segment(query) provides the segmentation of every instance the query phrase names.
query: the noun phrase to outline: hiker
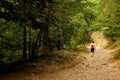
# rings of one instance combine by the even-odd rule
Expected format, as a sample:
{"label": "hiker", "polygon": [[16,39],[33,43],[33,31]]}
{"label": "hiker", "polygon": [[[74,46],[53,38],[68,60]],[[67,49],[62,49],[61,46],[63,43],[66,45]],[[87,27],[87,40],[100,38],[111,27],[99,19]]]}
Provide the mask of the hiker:
{"label": "hiker", "polygon": [[94,55],[95,45],[93,40],[90,45],[90,47],[91,57],[95,56]]}

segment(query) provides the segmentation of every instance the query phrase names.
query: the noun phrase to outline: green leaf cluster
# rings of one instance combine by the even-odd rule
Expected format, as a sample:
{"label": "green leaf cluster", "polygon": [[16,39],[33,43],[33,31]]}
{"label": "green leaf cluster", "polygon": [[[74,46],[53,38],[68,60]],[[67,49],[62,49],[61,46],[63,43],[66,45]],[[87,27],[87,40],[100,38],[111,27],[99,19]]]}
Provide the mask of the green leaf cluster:
{"label": "green leaf cluster", "polygon": [[19,60],[20,60],[22,55],[21,56],[22,52],[22,34],[21,30],[22,31],[20,27],[17,27],[19,26],[15,23],[11,21],[9,21],[9,22],[2,18],[0,20],[0,27],[1,25],[0,30],[0,55],[3,57],[0,57],[0,64],[1,62],[0,66],[2,65],[6,66],[6,64],[8,65]]}

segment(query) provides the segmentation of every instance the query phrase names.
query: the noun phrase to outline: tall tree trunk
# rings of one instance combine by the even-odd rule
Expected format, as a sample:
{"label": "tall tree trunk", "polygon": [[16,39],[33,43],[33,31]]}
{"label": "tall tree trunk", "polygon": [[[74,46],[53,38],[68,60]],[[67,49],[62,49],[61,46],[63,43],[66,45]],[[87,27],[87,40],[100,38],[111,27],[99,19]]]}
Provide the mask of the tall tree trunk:
{"label": "tall tree trunk", "polygon": [[49,48],[49,39],[48,41],[49,37],[49,30],[50,18],[49,20],[50,16],[51,4],[51,3],[47,1],[45,3],[46,10],[45,8],[45,16],[46,14],[45,22],[46,22],[44,27],[45,29],[44,28],[45,33],[43,37],[43,52],[45,53],[49,53],[50,49]]}
{"label": "tall tree trunk", "polygon": [[32,52],[32,56],[37,55],[38,54],[41,43],[44,33],[44,26],[42,24],[38,34],[35,44],[33,46]]}
{"label": "tall tree trunk", "polygon": [[48,25],[46,23],[45,28],[45,33],[43,37],[43,53],[47,54],[48,53],[49,53],[48,40]]}
{"label": "tall tree trunk", "polygon": [[[23,59],[24,61],[27,60],[27,56],[26,49],[27,51],[26,46],[26,32],[27,34],[26,27],[26,23],[21,24],[23,25],[24,29],[23,42]],[[24,0],[23,9],[23,15],[25,16],[28,15],[29,11],[29,9],[28,4],[26,0]],[[24,17],[24,20],[26,21],[28,20]]]}
{"label": "tall tree trunk", "polygon": [[23,39],[23,60],[24,62],[27,58],[26,49],[26,26],[24,26],[24,30]]}
{"label": "tall tree trunk", "polygon": [[29,29],[29,58],[30,60],[31,52],[31,26]]}
{"label": "tall tree trunk", "polygon": [[33,59],[35,57],[35,53],[36,51],[37,45],[39,41],[41,30],[40,28],[38,35],[37,34],[37,38],[35,42],[32,47],[32,51],[30,59]]}
{"label": "tall tree trunk", "polygon": [[62,25],[62,19],[61,15],[63,14],[60,14],[60,23],[59,28],[60,40],[59,38],[60,42],[59,40],[60,44],[60,50],[64,49],[63,48],[63,38]]}
{"label": "tall tree trunk", "polygon": [[45,35],[44,30],[44,26],[42,24],[40,35],[37,48],[36,49],[35,53],[38,54],[41,44],[43,37],[44,33]]}

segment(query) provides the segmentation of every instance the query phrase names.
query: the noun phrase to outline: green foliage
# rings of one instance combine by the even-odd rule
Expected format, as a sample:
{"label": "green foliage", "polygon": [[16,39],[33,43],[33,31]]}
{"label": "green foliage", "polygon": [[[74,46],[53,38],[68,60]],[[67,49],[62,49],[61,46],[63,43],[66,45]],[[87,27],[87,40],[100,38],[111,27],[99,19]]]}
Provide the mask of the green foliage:
{"label": "green foliage", "polygon": [[[70,40],[70,47],[73,48],[77,48],[75,47],[81,44],[85,45],[85,44],[91,40],[91,37],[90,36],[92,27],[91,26],[93,20],[95,19],[94,12],[89,8],[87,8],[91,6],[89,5],[87,5],[82,9],[80,10],[79,8],[77,9],[81,11],[77,12],[75,12],[75,15],[71,17],[69,26],[72,27],[72,31],[73,33]],[[87,2],[85,3],[87,4]]]}
{"label": "green foliage", "polygon": [[91,30],[93,31],[98,30],[103,30],[104,36],[109,37],[107,38],[111,38],[112,41],[116,41],[119,36],[120,38],[120,22],[119,24],[120,16],[120,9],[119,11],[120,7],[120,3],[119,3],[120,1],[116,0],[97,0],[99,1],[92,0],[88,0],[90,1],[96,4],[96,5],[92,7],[92,9],[95,13],[96,17],[95,21],[92,21],[92,25],[90,26],[92,26]]}
{"label": "green foliage", "polygon": [[113,27],[115,28],[111,28],[105,29],[104,34],[105,35],[107,36],[105,37],[109,37],[113,40],[111,41],[116,41],[120,35],[120,27]]}
{"label": "green foliage", "polygon": [[119,11],[120,7],[119,5],[120,5],[119,1],[120,3],[120,1],[116,0],[112,0],[112,1],[109,0],[106,5],[105,3],[104,5],[106,9],[106,11],[104,13],[104,18],[103,23],[105,23],[104,26],[109,28],[107,29],[105,29],[104,33],[106,37],[110,37],[113,41],[116,41],[118,36],[119,37],[120,37],[119,33],[120,35],[120,22],[119,24],[120,16],[120,9]]}
{"label": "green foliage", "polygon": [[59,39],[59,35],[58,28],[56,27],[50,27],[49,30],[50,30],[49,35],[50,40],[52,44],[51,43],[51,47],[54,49],[57,49],[57,45],[60,43],[58,43]]}
{"label": "green foliage", "polygon": [[6,65],[7,64],[8,65],[12,63],[21,59],[22,49],[22,35],[21,31],[23,31],[17,26],[18,25],[11,21],[8,22],[4,19],[0,19],[0,27],[1,25],[0,30],[0,55],[4,56],[0,58],[0,60],[1,64],[5,64]]}

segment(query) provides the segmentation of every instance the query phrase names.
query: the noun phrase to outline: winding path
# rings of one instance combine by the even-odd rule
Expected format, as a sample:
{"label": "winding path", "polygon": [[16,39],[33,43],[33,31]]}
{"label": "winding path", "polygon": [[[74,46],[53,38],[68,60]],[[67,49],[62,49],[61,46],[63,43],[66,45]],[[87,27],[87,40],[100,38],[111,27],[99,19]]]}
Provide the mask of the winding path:
{"label": "winding path", "polygon": [[83,63],[81,64],[83,65],[79,64],[73,68],[60,71],[61,72],[57,72],[54,74],[45,75],[47,76],[42,78],[43,79],[38,79],[38,77],[36,77],[36,80],[120,80],[120,73],[119,75],[118,70],[115,64],[110,62],[111,58],[109,52],[110,54],[110,51],[101,49],[97,49],[95,53],[95,56],[94,57],[90,57],[90,55],[87,55],[87,60]]}
{"label": "winding path", "polygon": [[[47,74],[49,73],[43,75],[37,74],[33,74],[29,75],[25,74],[21,74],[24,76],[20,76],[19,74],[19,77],[14,75],[11,77],[12,76],[7,76],[3,79],[0,78],[0,80],[120,80],[120,73],[117,72],[120,72],[117,68],[115,64],[116,63],[112,63],[111,60],[112,59],[109,53],[110,53],[110,51],[101,49],[97,49],[95,52],[95,53],[94,57],[90,57],[90,55],[86,55],[87,57],[86,61],[84,63],[76,65],[76,66],[62,70],[59,71],[55,73],[51,73]],[[17,74],[18,76],[18,73]]]}

